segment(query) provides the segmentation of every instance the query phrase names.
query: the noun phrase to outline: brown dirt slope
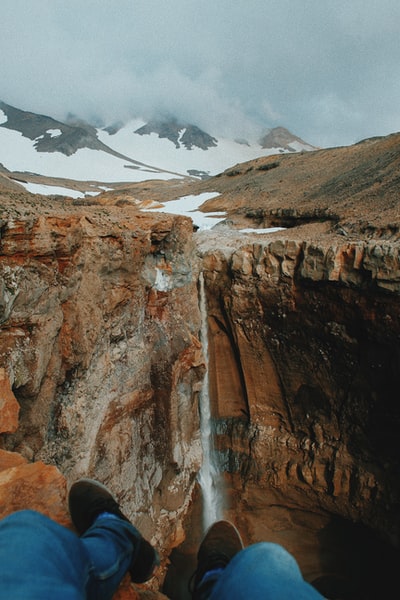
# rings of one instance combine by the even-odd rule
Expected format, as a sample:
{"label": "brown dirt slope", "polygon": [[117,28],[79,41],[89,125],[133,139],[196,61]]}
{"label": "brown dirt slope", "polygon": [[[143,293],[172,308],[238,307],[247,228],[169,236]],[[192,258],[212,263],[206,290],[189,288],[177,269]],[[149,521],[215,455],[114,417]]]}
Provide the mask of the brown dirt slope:
{"label": "brown dirt slope", "polygon": [[400,134],[393,134],[387,137],[369,139],[352,146],[295,154],[275,155],[235,166],[217,177],[201,183],[198,187],[201,191],[211,190],[219,191],[222,195],[202,205],[208,210],[227,210],[232,219],[241,215],[254,220],[263,221],[263,227],[269,219],[271,225],[281,225],[286,226],[327,219],[358,233],[391,236],[399,233],[400,215],[399,188],[400,184]]}

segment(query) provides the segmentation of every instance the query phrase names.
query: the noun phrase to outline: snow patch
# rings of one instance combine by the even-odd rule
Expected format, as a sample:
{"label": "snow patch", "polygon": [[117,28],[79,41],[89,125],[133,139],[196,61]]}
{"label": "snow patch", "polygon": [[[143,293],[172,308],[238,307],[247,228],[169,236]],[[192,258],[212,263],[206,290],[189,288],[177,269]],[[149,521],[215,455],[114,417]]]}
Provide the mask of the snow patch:
{"label": "snow patch", "polygon": [[47,132],[52,138],[59,137],[61,134],[62,136],[62,131],[59,129],[48,129]]}
{"label": "snow patch", "polygon": [[182,143],[182,139],[187,130],[187,128],[184,128],[180,130],[180,134],[179,136],[178,143],[180,144]]}
{"label": "snow patch", "polygon": [[273,227],[269,228],[246,228],[238,230],[242,233],[253,233],[258,234],[273,233],[279,231],[285,230],[287,228],[281,227]]}
{"label": "snow patch", "polygon": [[301,143],[295,140],[291,142],[290,142],[289,146],[296,152],[307,151],[311,151],[315,149],[311,146],[310,145]]}
{"label": "snow patch", "polygon": [[4,111],[0,109],[0,125],[6,123],[8,121],[8,117],[7,116],[4,112]]}
{"label": "snow patch", "polygon": [[41,184],[29,183],[19,182],[24,186],[26,190],[34,194],[49,195],[61,195],[70,197],[75,198],[84,198],[85,196],[82,192],[59,186],[49,186]]}
{"label": "snow patch", "polygon": [[[220,194],[216,192],[208,192],[195,195],[184,196],[176,200],[170,201],[153,208],[150,206],[141,210],[147,212],[164,212],[172,214],[176,214],[190,217],[193,221],[194,225],[197,226],[200,231],[209,230],[226,218],[226,212],[217,212],[203,213],[197,209],[206,201],[212,198],[219,196]],[[268,234],[286,229],[282,227],[271,227],[269,228],[245,228],[237,230],[231,230],[233,234],[242,233]],[[158,285],[162,284],[161,278]]]}
{"label": "snow patch", "polygon": [[170,201],[155,208],[151,208],[141,209],[150,212],[164,212],[172,214],[176,214],[190,217],[195,225],[201,230],[210,229],[220,222],[223,221],[226,216],[226,212],[219,212],[205,213],[197,210],[205,201],[220,195],[218,192],[207,192],[201,194],[184,196],[176,200]]}

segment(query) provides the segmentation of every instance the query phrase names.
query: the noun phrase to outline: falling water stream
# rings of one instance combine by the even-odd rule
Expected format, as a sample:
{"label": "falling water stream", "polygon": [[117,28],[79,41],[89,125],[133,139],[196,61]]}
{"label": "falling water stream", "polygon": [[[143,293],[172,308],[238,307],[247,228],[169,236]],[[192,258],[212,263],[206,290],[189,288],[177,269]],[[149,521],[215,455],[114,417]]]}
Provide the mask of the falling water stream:
{"label": "falling water stream", "polygon": [[205,530],[213,523],[222,518],[223,502],[223,495],[221,489],[221,478],[217,463],[215,449],[214,451],[212,421],[209,391],[209,385],[208,342],[208,316],[203,273],[201,272],[199,278],[199,297],[201,316],[201,340],[203,348],[203,352],[206,362],[206,371],[200,396],[200,424],[203,458],[201,467],[198,478],[202,492],[203,502],[203,529]]}

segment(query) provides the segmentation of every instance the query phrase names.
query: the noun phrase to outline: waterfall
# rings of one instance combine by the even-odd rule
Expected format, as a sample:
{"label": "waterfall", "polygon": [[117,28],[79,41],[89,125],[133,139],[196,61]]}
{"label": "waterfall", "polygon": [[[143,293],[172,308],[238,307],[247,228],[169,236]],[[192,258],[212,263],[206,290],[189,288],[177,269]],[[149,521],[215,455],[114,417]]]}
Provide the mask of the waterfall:
{"label": "waterfall", "polygon": [[203,505],[203,528],[205,530],[216,521],[222,519],[223,501],[223,497],[221,487],[221,477],[216,458],[216,454],[214,448],[211,410],[209,392],[209,385],[208,342],[208,322],[207,305],[204,284],[204,277],[201,271],[199,278],[199,299],[201,315],[201,340],[203,348],[203,352],[206,362],[206,371],[200,396],[199,411],[200,409],[200,425],[203,456],[202,464],[199,473],[198,480],[202,491]]}

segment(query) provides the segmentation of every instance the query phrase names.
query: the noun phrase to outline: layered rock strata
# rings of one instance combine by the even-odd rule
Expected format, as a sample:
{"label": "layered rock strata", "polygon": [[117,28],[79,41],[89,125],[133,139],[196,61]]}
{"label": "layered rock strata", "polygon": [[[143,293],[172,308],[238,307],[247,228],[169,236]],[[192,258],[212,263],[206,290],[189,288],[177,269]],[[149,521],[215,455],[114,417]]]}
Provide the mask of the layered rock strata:
{"label": "layered rock strata", "polygon": [[383,578],[391,578],[390,570],[399,545],[399,475],[400,458],[397,441],[400,419],[398,392],[400,385],[400,309],[399,304],[400,282],[399,244],[385,241],[346,241],[340,236],[327,235],[317,242],[303,241],[294,231],[249,237],[247,243],[220,235],[213,248],[205,236],[200,243],[208,299],[210,364],[210,395],[213,400],[214,424],[221,467],[226,474],[227,511],[238,523],[248,542],[270,539],[282,543],[296,555],[307,577],[314,581],[330,575],[347,581],[342,585],[351,598],[379,597]]}
{"label": "layered rock strata", "polygon": [[[26,215],[2,220],[0,280],[1,333],[0,337],[1,379],[1,419],[5,421],[1,443],[4,450],[0,458],[5,474],[17,467],[20,476],[8,477],[10,498],[18,497],[19,483],[30,473],[47,465],[56,465],[61,484],[54,485],[57,502],[64,501],[66,485],[81,475],[94,477],[109,485],[120,501],[124,511],[164,555],[183,538],[181,519],[185,515],[201,459],[198,425],[197,394],[204,374],[204,362],[199,337],[199,316],[191,221],[182,217],[164,216],[148,218],[142,214],[98,209],[37,216],[25,206]],[[41,480],[51,506],[53,502],[48,485],[39,477],[34,486],[39,497]],[[19,507],[32,507],[33,492],[25,498],[20,494]],[[20,457],[24,464],[15,467],[7,462],[9,457]],[[15,505],[5,502],[6,512],[15,511]],[[49,513],[61,521],[66,518],[53,510]]]}

